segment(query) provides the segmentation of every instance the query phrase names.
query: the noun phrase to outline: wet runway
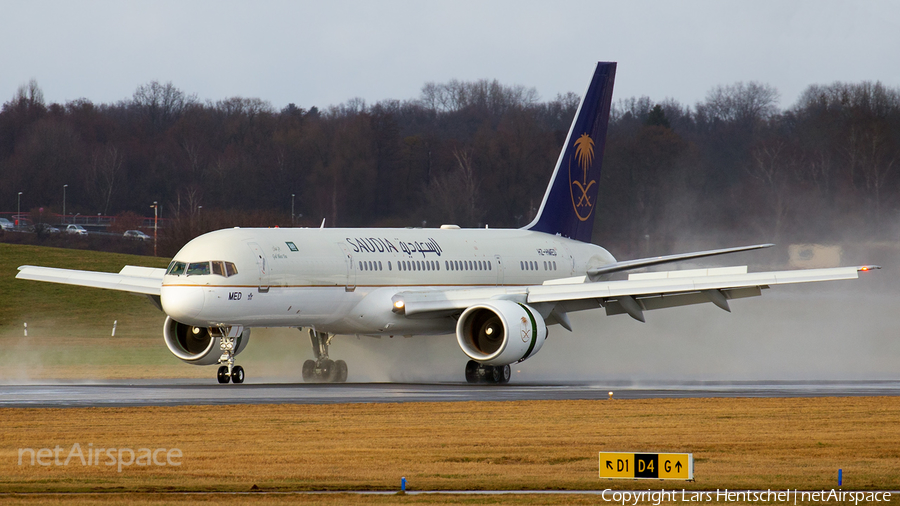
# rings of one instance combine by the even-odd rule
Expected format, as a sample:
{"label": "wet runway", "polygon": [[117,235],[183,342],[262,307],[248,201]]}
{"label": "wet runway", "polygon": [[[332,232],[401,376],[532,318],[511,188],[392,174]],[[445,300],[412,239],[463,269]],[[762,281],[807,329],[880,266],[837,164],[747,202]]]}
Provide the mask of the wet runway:
{"label": "wet runway", "polygon": [[860,381],[730,382],[644,382],[639,384],[630,382],[600,382],[589,384],[544,384],[472,385],[457,383],[425,384],[372,383],[364,384],[294,384],[276,383],[221,385],[205,380],[132,380],[85,383],[20,384],[0,385],[0,407],[98,407],[248,404],[321,404],[387,402],[432,402],[608,399],[608,393],[612,390],[616,399],[729,397],[797,397],[900,396],[900,380]]}

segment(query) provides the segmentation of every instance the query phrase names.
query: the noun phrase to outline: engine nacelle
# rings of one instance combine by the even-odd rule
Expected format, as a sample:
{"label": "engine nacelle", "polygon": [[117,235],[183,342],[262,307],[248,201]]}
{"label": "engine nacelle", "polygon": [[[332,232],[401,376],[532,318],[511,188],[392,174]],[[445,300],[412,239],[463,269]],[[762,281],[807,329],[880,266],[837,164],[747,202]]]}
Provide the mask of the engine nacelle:
{"label": "engine nacelle", "polygon": [[457,323],[456,335],[460,346],[464,353],[477,362],[488,365],[505,365],[522,361],[535,354],[542,346],[548,334],[547,328],[541,315],[531,307],[508,300],[494,300],[469,307],[463,312]]}
{"label": "engine nacelle", "polygon": [[[164,326],[164,340],[170,351],[179,359],[192,365],[207,365],[216,364],[221,356],[220,342],[221,336],[218,328],[198,327],[183,324],[167,316]],[[235,355],[239,354],[246,347],[249,340],[250,328],[232,328],[225,331],[241,332],[235,341]]]}

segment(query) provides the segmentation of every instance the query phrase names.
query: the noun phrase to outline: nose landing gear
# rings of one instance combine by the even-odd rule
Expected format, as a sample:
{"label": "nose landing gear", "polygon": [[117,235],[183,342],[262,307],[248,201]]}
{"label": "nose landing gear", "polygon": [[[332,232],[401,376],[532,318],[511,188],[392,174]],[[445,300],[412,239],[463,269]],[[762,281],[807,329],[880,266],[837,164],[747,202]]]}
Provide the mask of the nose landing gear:
{"label": "nose landing gear", "polygon": [[224,384],[229,382],[229,380],[236,384],[244,383],[244,369],[240,366],[233,366],[232,371],[229,373],[227,364],[218,368],[217,375],[217,379],[220,384]]}
{"label": "nose landing gear", "polygon": [[236,384],[244,383],[244,369],[240,366],[234,366],[234,359],[236,348],[236,339],[241,335],[242,327],[231,327],[229,328],[220,328],[220,348],[222,354],[218,361],[221,365],[217,371],[217,379],[219,384],[226,384],[230,381]]}
{"label": "nose landing gear", "polygon": [[346,382],[348,374],[348,368],[346,362],[342,360],[333,361],[328,356],[328,348],[334,335],[323,332],[319,332],[314,329],[309,329],[309,335],[316,360],[306,360],[302,367],[302,375],[304,382],[315,382],[338,383]]}

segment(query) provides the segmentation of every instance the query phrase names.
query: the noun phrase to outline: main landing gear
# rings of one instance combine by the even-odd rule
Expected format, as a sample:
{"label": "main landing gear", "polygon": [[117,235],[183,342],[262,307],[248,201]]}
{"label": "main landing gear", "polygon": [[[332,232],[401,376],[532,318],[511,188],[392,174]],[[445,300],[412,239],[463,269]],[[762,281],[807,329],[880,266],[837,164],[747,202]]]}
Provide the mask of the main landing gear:
{"label": "main landing gear", "polygon": [[493,366],[481,364],[471,359],[466,365],[465,372],[466,379],[468,383],[482,383],[505,384],[509,382],[511,377],[511,369],[509,365],[497,366]]}
{"label": "main landing gear", "polygon": [[236,345],[236,340],[240,336],[243,329],[233,327],[226,329],[220,328],[220,348],[222,354],[218,361],[222,365],[218,368],[217,375],[218,384],[226,384],[230,381],[236,384],[244,383],[244,369],[240,366],[234,366],[234,360]]}
{"label": "main landing gear", "polygon": [[316,382],[339,383],[346,382],[348,374],[348,368],[346,362],[342,360],[332,361],[328,356],[328,348],[334,335],[323,332],[318,332],[313,329],[309,329],[309,335],[316,360],[307,360],[303,363],[302,370],[302,375],[304,382]]}

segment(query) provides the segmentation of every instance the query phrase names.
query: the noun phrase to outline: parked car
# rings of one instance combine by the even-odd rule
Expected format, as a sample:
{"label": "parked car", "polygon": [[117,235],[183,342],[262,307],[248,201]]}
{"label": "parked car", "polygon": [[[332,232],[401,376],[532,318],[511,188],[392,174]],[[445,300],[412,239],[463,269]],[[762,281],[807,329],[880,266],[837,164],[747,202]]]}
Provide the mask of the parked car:
{"label": "parked car", "polygon": [[13,230],[14,228],[14,223],[9,220],[4,218],[0,218],[0,229],[5,230]]}
{"label": "parked car", "polygon": [[123,237],[127,239],[137,240],[142,241],[146,241],[151,239],[150,236],[138,230],[129,230],[124,233]]}
{"label": "parked car", "polygon": [[74,235],[88,235],[88,232],[80,225],[71,224],[66,227],[66,233]]}
{"label": "parked car", "polygon": [[35,230],[37,233],[48,234],[56,234],[60,233],[60,229],[49,224],[45,223],[39,223],[35,226]]}
{"label": "parked car", "polygon": [[35,231],[34,225],[29,219],[18,216],[14,216],[13,223],[14,225],[12,230],[31,233]]}

